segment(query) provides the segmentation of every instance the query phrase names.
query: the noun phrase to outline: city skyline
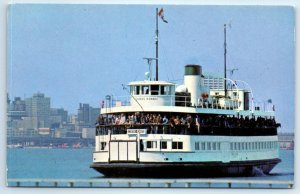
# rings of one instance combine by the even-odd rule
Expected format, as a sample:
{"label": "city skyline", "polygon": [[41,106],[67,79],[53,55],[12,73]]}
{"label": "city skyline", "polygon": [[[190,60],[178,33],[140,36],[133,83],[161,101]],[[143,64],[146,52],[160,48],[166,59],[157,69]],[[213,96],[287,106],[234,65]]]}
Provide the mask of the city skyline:
{"label": "city skyline", "polygon": [[[8,98],[9,94],[7,94],[7,102],[8,100],[10,104],[16,99],[24,100],[25,101],[27,99],[31,98],[35,95],[41,94],[46,96],[50,98],[50,99],[54,99],[52,97],[42,92],[38,91],[37,92],[30,94],[27,96],[19,96],[9,97]],[[73,115],[78,113],[78,109],[80,109],[80,105],[83,104],[91,104],[88,102],[78,102],[77,107],[73,112],[72,112],[64,107],[62,106],[52,106],[52,102],[51,104],[50,102],[51,107],[50,108],[60,109],[64,109],[64,110],[68,111],[68,114]],[[96,104],[95,108],[100,108],[100,102],[98,106]],[[51,100],[49,101],[51,102]],[[9,108],[8,106],[7,108]],[[101,102],[102,104],[102,101]]]}
{"label": "city skyline", "polygon": [[[23,99],[19,97],[15,97],[13,100],[7,99],[7,136],[11,145],[13,141],[22,142],[22,145],[27,145],[32,146],[40,141],[36,140],[26,142],[26,138],[48,138],[49,142],[53,138],[59,138],[61,142],[61,138],[94,138],[95,134],[95,124],[99,116],[100,108],[95,108],[85,103],[80,103],[76,114],[70,114],[63,108],[55,108],[51,106],[51,98],[42,93],[38,92],[27,98]],[[17,145],[16,142],[13,146]]]}
{"label": "city skyline", "polygon": [[[155,11],[156,6],[120,5],[36,5],[24,6],[12,5],[9,10],[8,28],[9,32],[8,85],[8,91],[12,97],[28,95],[40,91],[53,98],[53,106],[62,107],[73,113],[81,101],[99,107],[106,94],[119,95],[129,95],[126,91],[122,90],[122,85],[134,80],[144,80],[144,72],[148,70],[147,64],[142,57],[154,57]],[[237,68],[231,79],[241,79],[250,84],[253,91],[255,100],[266,101],[271,99],[275,105],[278,122],[282,123],[283,128],[278,130],[294,131],[294,33],[294,13],[292,7],[260,6],[169,6],[163,6],[168,24],[160,23],[159,28],[160,54],[159,79],[173,81],[183,79],[183,66],[192,63],[201,64],[204,72],[216,72],[222,75],[223,65],[223,24],[231,21],[232,28],[228,30],[228,69]]]}

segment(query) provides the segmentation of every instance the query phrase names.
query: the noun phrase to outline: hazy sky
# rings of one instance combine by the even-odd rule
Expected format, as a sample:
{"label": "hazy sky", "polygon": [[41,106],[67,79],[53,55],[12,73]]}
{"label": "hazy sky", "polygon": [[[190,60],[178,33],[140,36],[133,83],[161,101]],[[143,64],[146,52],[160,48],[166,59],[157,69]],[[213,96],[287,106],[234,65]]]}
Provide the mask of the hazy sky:
{"label": "hazy sky", "polygon": [[[122,85],[134,80],[143,80],[148,67],[142,57],[155,57],[155,8],[161,6],[136,5],[24,5],[18,4],[10,7],[8,18],[8,88],[10,97],[29,97],[39,91],[50,97],[52,107],[62,107],[75,114],[80,103],[88,103],[95,107],[99,107],[106,94],[121,95],[128,95],[122,89]],[[250,84],[255,100],[263,102],[271,98],[276,108],[277,120],[282,123],[282,130],[292,131],[294,127],[294,13],[292,7],[260,6],[164,6],[165,18],[169,24],[159,21],[159,56],[160,60],[159,75],[160,80],[176,80],[180,84],[183,78],[184,66],[191,63],[201,65],[204,72],[215,72],[223,75],[223,24],[231,21],[232,28],[228,30],[227,36],[228,54],[228,69],[238,68],[230,78],[243,80]]]}

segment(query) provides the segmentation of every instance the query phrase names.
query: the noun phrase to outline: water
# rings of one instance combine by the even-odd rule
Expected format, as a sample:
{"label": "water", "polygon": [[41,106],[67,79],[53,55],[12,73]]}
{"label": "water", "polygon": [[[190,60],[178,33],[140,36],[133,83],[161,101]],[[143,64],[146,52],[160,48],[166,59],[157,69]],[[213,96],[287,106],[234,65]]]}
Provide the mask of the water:
{"label": "water", "polygon": [[[92,161],[92,155],[93,149],[88,148],[76,149],[55,149],[28,148],[24,149],[7,149],[7,165],[8,169],[7,174],[7,178],[30,179],[89,179],[100,178],[103,176],[89,167]],[[283,160],[272,170],[270,175],[261,174],[255,177],[239,177],[217,178],[220,179],[227,179],[250,180],[294,180],[294,154],[293,150],[280,150],[280,158]]]}
{"label": "water", "polygon": [[92,162],[92,155],[93,149],[52,149],[26,148],[24,149],[8,149],[7,152],[7,178],[29,178],[68,179],[78,179],[93,178],[102,176],[94,170],[89,167]]}

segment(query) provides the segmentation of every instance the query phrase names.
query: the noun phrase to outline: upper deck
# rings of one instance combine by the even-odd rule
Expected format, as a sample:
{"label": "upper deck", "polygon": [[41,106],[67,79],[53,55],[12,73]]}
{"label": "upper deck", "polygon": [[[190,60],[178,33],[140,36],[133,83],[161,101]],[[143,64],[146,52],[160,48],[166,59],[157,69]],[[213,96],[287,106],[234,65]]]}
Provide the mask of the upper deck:
{"label": "upper deck", "polygon": [[274,109],[271,102],[257,103],[254,100],[251,88],[247,89],[239,87],[235,82],[231,80],[230,86],[226,87],[226,92],[223,88],[213,89],[204,84],[201,65],[186,65],[185,68],[184,83],[181,85],[177,85],[172,82],[147,80],[130,82],[128,85],[130,89],[129,95],[124,97],[112,96],[107,96],[106,101],[106,106],[101,109],[101,114],[114,114],[130,112],[171,112],[186,113],[221,114],[228,115],[261,116],[274,116]]}
{"label": "upper deck", "polygon": [[[262,103],[254,103],[254,109],[244,110],[239,110],[232,106],[225,107],[221,107],[216,104],[203,103],[198,106],[189,106],[188,100],[173,101],[175,98],[175,94],[174,96],[164,97],[170,100],[163,102],[167,105],[155,105],[154,101],[158,100],[158,96],[153,97],[149,96],[142,97],[136,100],[140,103],[142,101],[148,101],[149,105],[147,106],[143,105],[139,106],[136,102],[132,104],[130,100],[130,96],[113,96],[108,106],[101,109],[101,114],[116,114],[120,113],[141,112],[167,112],[188,113],[213,114],[236,115],[241,115],[248,116],[246,115],[261,116],[276,116],[271,104],[266,105]],[[184,106],[176,106],[175,103],[182,103]]]}

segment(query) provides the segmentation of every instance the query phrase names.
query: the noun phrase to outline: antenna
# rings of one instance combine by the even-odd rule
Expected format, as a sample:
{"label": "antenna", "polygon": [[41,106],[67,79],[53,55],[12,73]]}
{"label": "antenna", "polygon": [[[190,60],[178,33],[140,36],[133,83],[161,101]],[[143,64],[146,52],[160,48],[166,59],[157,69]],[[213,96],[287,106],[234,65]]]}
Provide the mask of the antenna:
{"label": "antenna", "polygon": [[[232,20],[231,20],[226,24],[225,22],[224,27],[224,87],[225,99],[227,96],[227,77],[226,62],[227,48],[226,35],[227,29],[227,25],[231,30],[231,26]],[[233,70],[232,73],[233,75]]]}
{"label": "antenna", "polygon": [[227,77],[226,72],[227,74],[226,65],[226,57],[227,51],[226,46],[227,48],[226,41],[226,24],[224,24],[224,87],[225,99],[227,96],[227,85],[226,80],[227,82]]}
{"label": "antenna", "polygon": [[148,58],[144,57],[143,59],[147,60],[147,62],[149,66],[149,70],[150,76],[149,74],[148,80],[150,78],[151,81],[152,77],[152,71],[151,64],[153,60],[156,60],[157,62],[157,58]]}
{"label": "antenna", "polygon": [[158,17],[160,17],[161,18],[163,22],[168,23],[164,18],[164,11],[162,7],[159,12],[157,7],[156,9],[156,32],[155,30],[156,34],[155,38],[156,50],[156,81],[158,81],[158,36],[159,32],[158,27]]}
{"label": "antenna", "polygon": [[156,8],[156,35],[155,39],[156,49],[156,81],[158,81],[158,8]]}
{"label": "antenna", "polygon": [[229,70],[226,70],[230,72],[230,76],[233,76],[234,71],[240,70],[238,68],[234,68],[232,69],[227,69]]}

